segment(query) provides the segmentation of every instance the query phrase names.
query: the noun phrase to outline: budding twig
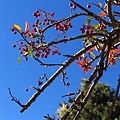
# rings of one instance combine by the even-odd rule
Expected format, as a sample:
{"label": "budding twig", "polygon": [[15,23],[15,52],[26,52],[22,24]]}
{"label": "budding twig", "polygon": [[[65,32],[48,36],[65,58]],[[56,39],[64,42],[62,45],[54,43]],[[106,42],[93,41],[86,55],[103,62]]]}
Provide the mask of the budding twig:
{"label": "budding twig", "polygon": [[8,88],[9,93],[11,97],[11,100],[15,102],[22,107],[23,107],[25,106],[20,103],[20,100],[19,100],[15,97],[12,95],[10,88]]}

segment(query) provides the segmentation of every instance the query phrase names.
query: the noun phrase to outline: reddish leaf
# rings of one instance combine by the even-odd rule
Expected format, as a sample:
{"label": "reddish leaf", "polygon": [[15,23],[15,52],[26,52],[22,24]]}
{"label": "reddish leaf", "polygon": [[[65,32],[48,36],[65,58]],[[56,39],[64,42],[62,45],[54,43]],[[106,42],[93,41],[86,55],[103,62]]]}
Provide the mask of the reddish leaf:
{"label": "reddish leaf", "polygon": [[118,49],[111,49],[109,53],[108,61],[110,64],[111,65],[115,65],[118,59],[118,57],[114,56],[117,54],[115,53],[120,53],[120,50]]}
{"label": "reddish leaf", "polygon": [[29,25],[28,21],[26,21],[25,26],[25,33],[28,33],[29,29]]}
{"label": "reddish leaf", "polygon": [[106,12],[103,11],[99,13],[99,17],[100,15],[101,17],[106,15]]}
{"label": "reddish leaf", "polygon": [[104,7],[104,11],[100,12],[99,15],[99,16],[103,17],[101,16],[105,16],[108,10],[108,6],[107,3]]}
{"label": "reddish leaf", "polygon": [[32,33],[28,32],[27,32],[30,38],[33,38],[34,35]]}
{"label": "reddish leaf", "polygon": [[84,69],[84,73],[87,74],[89,72],[87,71],[91,69],[92,70],[94,70],[94,68],[90,65],[88,65],[88,62],[92,61],[90,59],[87,63],[86,60],[87,59],[84,59],[79,62],[75,62],[75,64],[79,64],[81,69]]}

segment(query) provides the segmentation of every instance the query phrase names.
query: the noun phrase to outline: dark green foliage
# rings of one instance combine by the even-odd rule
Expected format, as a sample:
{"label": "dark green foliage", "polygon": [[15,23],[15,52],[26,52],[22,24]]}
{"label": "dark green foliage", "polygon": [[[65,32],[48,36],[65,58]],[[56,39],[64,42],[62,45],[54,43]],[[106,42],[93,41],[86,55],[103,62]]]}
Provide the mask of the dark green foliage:
{"label": "dark green foliage", "polygon": [[[111,87],[107,85],[102,83],[98,83],[95,87],[91,95],[90,96],[88,101],[81,113],[78,120],[106,120],[106,118],[109,112],[109,107],[111,106],[112,102],[114,99],[115,92],[114,90],[110,88]],[[111,116],[110,119],[111,120],[120,120],[120,98],[119,96],[117,100]],[[73,120],[74,117],[76,113],[76,111],[74,110],[71,115],[66,119],[69,120]],[[61,109],[58,109],[57,113],[59,118],[60,117],[62,116],[59,113]]]}

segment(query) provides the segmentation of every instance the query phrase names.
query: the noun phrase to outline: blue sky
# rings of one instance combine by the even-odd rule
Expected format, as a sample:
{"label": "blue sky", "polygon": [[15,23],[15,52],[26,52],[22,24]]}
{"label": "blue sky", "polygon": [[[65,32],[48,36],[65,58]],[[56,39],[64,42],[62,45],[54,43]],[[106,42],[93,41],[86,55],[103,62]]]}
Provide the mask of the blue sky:
{"label": "blue sky", "polygon": [[[34,1],[30,0],[5,0],[0,2],[0,57],[1,55],[0,64],[0,102],[0,114],[1,112],[0,119],[3,120],[17,120],[15,119],[22,120],[42,120],[43,118],[42,116],[48,113],[51,115],[55,115],[60,102],[62,102],[67,99],[63,99],[60,97],[68,92],[68,88],[63,86],[63,84],[61,81],[61,76],[58,77],[37,99],[31,106],[30,108],[23,113],[19,112],[21,108],[15,103],[10,100],[10,96],[8,93],[8,88],[11,88],[12,93],[18,98],[20,98],[20,100],[24,105],[27,101],[32,95],[35,91],[31,89],[27,92],[24,90],[30,85],[37,86],[37,81],[42,74],[46,73],[48,78],[56,71],[58,67],[46,68],[39,65],[39,63],[31,58],[27,62],[22,58],[20,66],[17,63],[17,59],[20,55],[17,49],[12,48],[12,44],[17,40],[21,38],[19,35],[14,35],[10,30],[13,24],[18,24],[24,29],[25,25],[25,21],[27,21],[31,24],[34,23],[35,19],[32,15],[35,10],[39,8],[48,12],[55,12],[54,18],[57,19],[63,18],[69,16],[69,0],[61,0],[57,1],[53,0],[39,0]],[[76,91],[79,87],[80,79],[84,77],[88,77],[90,72],[86,75],[80,70],[78,65],[73,64],[67,69],[66,69],[69,82],[71,83],[70,90],[71,92]],[[118,62],[115,68],[110,67],[105,74],[101,79],[101,81],[106,83],[112,86],[112,87],[116,87],[118,75],[119,75],[119,66],[120,62]],[[66,45],[60,44],[60,51],[66,54],[73,54],[79,50],[82,46],[82,41],[76,41],[75,43],[71,42]],[[74,30],[70,30],[68,33],[68,36],[72,36],[79,35],[80,33],[79,29],[84,22],[84,21],[81,17],[80,19],[71,21],[74,25]],[[58,33],[53,30],[48,30],[45,34],[45,39],[53,41],[55,37]],[[56,63],[60,62],[61,64],[65,59],[58,56],[50,56],[50,58],[45,60],[46,62],[51,63],[56,62]],[[85,1],[81,0],[81,4],[86,6],[89,1],[87,0]],[[96,4],[99,0],[95,0]],[[91,10],[95,10],[92,7]],[[78,12],[80,10],[75,10]],[[95,11],[98,13],[100,11]],[[75,0],[78,1],[80,0]]]}

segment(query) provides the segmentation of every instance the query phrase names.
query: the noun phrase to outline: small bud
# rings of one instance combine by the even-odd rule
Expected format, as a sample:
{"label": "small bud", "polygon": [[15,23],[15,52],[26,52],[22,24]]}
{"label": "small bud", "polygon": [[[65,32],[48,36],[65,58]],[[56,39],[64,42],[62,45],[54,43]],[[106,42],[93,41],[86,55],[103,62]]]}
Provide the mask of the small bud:
{"label": "small bud", "polygon": [[69,3],[69,6],[72,7],[73,7],[73,3]]}
{"label": "small bud", "polygon": [[43,81],[42,83],[39,79],[38,81],[38,86],[42,85]]}
{"label": "small bud", "polygon": [[91,5],[89,4],[88,3],[87,8],[91,8]]}
{"label": "small bud", "polygon": [[52,11],[51,16],[54,16],[54,12],[53,13]]}
{"label": "small bud", "polygon": [[68,82],[66,82],[65,85],[68,86],[71,84]]}
{"label": "small bud", "polygon": [[28,92],[28,88],[26,88],[25,91]]}
{"label": "small bud", "polygon": [[12,47],[15,48],[16,47],[16,43],[15,45],[14,43]]}

